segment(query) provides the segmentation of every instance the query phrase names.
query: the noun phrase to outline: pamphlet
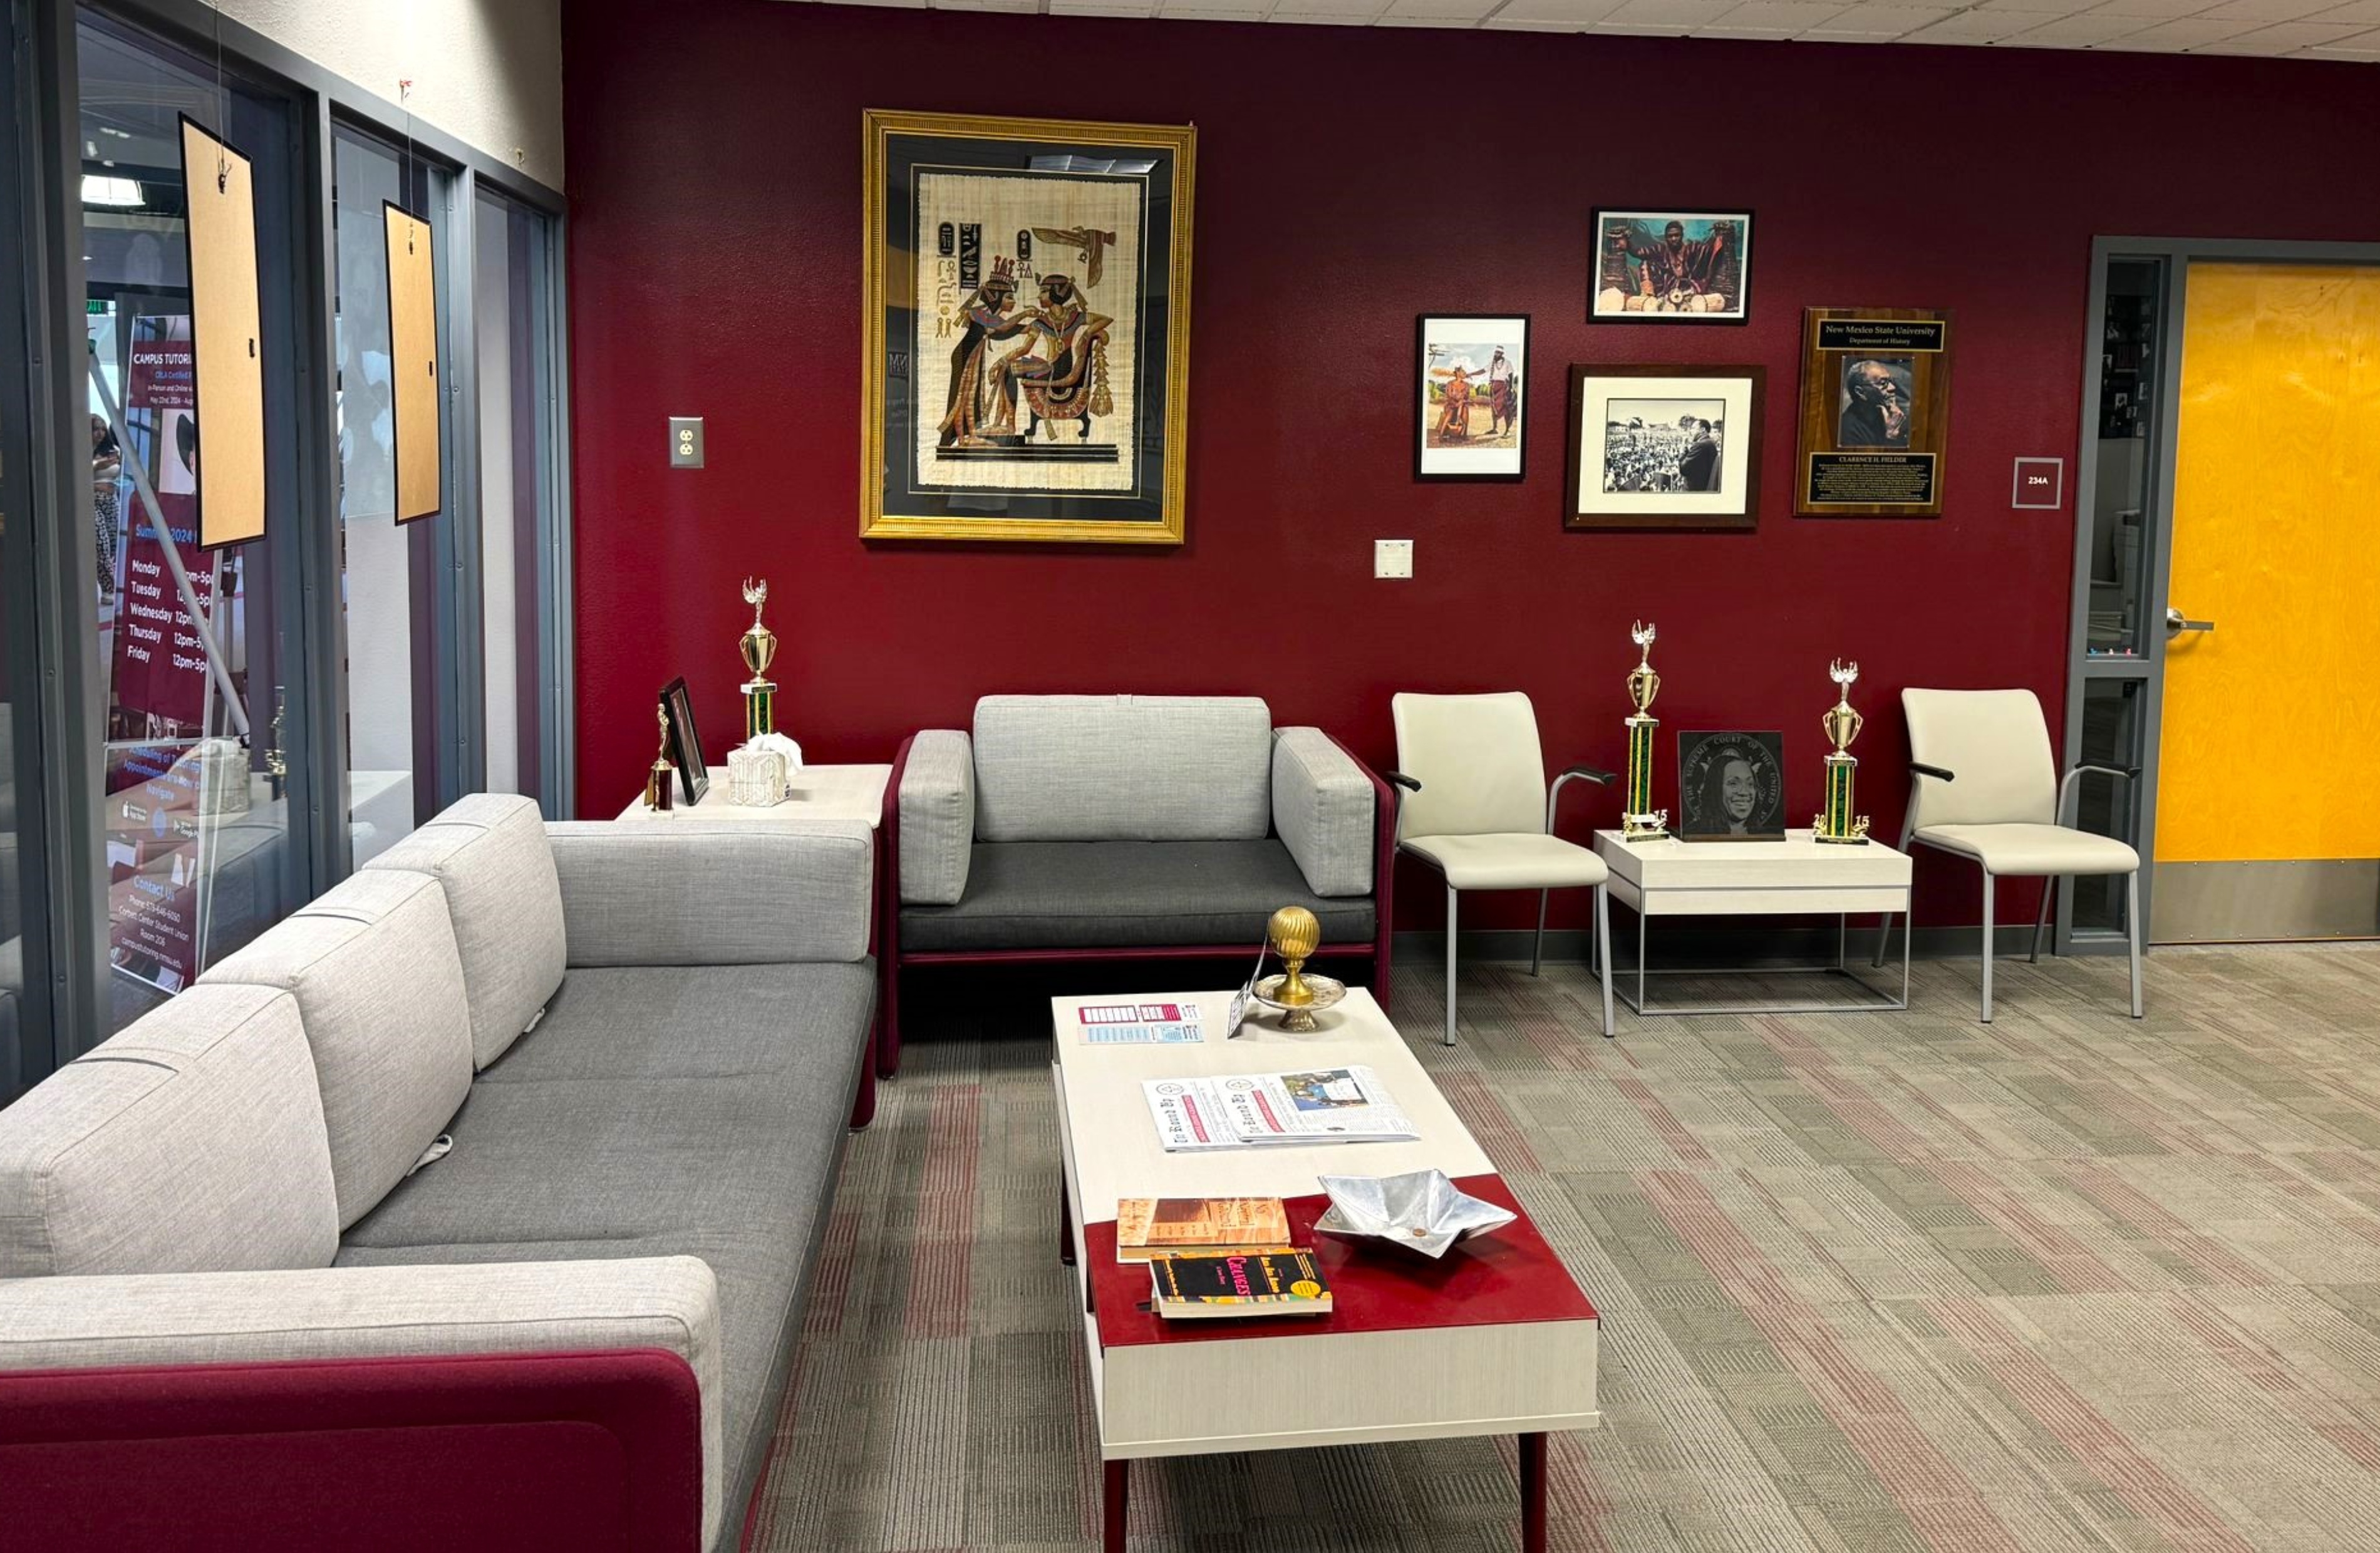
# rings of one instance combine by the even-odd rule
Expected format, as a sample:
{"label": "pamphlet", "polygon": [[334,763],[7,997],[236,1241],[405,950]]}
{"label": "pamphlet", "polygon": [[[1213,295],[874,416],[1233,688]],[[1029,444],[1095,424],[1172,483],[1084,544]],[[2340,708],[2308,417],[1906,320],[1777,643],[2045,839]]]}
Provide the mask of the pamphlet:
{"label": "pamphlet", "polygon": [[1200,1008],[1195,1003],[1158,1001],[1081,1006],[1077,1019],[1087,1044],[1184,1044],[1204,1042]]}
{"label": "pamphlet", "polygon": [[1245,1147],[1412,1140],[1418,1135],[1412,1122],[1394,1103],[1372,1069],[1359,1064],[1342,1067],[1279,1074],[1144,1081],[1144,1089],[1164,1147],[1170,1152]]}

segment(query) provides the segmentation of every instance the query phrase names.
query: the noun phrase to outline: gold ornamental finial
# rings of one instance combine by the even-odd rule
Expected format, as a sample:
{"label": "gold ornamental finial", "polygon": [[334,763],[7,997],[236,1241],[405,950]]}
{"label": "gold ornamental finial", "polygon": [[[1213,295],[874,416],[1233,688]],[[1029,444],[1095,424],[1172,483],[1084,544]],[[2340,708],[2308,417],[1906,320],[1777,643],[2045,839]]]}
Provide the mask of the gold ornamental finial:
{"label": "gold ornamental finial", "polygon": [[1315,994],[1303,977],[1303,965],[1318,946],[1321,938],[1318,921],[1309,909],[1293,904],[1278,909],[1268,921],[1268,936],[1274,950],[1288,966],[1276,998],[1283,1007],[1299,1008],[1312,1003]]}

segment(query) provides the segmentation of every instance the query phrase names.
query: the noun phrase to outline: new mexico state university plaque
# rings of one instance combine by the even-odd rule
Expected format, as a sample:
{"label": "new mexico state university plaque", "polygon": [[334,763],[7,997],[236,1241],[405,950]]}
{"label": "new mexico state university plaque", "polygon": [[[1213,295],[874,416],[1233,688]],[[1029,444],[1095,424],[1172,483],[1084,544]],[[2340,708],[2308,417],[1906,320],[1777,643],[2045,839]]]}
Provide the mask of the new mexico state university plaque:
{"label": "new mexico state university plaque", "polygon": [[1798,425],[1796,512],[1801,516],[1939,516],[1948,423],[1950,327],[1949,313],[1933,309],[1805,309],[1801,410]]}

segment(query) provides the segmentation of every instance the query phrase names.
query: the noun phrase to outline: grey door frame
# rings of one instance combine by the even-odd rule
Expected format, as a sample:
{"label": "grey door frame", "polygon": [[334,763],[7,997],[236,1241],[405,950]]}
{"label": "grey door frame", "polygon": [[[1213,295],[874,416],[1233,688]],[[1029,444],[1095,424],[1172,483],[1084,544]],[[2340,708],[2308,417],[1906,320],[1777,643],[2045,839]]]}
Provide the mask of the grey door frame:
{"label": "grey door frame", "polygon": [[[2063,745],[2069,765],[2082,758],[2085,686],[2097,680],[2138,683],[2142,775],[2123,799],[2131,826],[2127,839],[2141,854],[2137,904],[2143,938],[2154,916],[2155,852],[2159,751],[2168,638],[2161,625],[2169,602],[2173,499],[2189,271],[2193,262],[2380,266],[2380,243],[2302,242],[2261,239],[2102,237],[2093,240],[2082,367],[2082,386],[2073,501],[2073,564]],[[2093,523],[2099,460],[2098,413],[2104,380],[2104,330],[2109,265],[2119,259],[2162,261],[2165,277],[2155,337],[2159,354],[2155,411],[2151,422],[2140,604],[2144,652],[2133,660],[2093,660],[2087,656]],[[2123,930],[2074,931],[2070,890],[2058,891],[2056,942],[2059,953],[2123,953],[2127,940]]]}

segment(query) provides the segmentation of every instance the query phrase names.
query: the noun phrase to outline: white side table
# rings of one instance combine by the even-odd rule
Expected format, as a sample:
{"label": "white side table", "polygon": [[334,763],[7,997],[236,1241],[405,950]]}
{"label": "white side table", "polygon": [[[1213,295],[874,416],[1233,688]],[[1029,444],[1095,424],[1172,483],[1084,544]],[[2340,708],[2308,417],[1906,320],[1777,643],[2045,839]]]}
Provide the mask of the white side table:
{"label": "white side table", "polygon": [[[1908,855],[1875,839],[1861,844],[1821,843],[1808,829],[1791,831],[1783,842],[1737,841],[1685,842],[1673,836],[1628,841],[1617,831],[1596,831],[1593,846],[1609,867],[1609,898],[1637,913],[1636,984],[1633,998],[1624,982],[1615,982],[1616,993],[1638,1014],[1862,1012],[1907,1008],[1911,955],[1906,935],[1898,996],[1851,969],[1845,952],[1850,914],[1907,912],[1913,871]],[[1700,969],[1677,974],[1787,974],[1806,970],[1843,977],[1873,996],[1854,1001],[1648,1007],[1645,946],[1655,916],[1827,915],[1839,916],[1838,950],[1831,964],[1812,966]]]}
{"label": "white side table", "polygon": [[710,766],[710,783],[699,804],[685,806],[682,787],[678,792],[679,804],[665,817],[645,808],[641,795],[616,818],[622,821],[665,823],[674,815],[696,814],[705,820],[747,820],[758,824],[829,819],[861,821],[872,828],[878,827],[892,768],[889,764],[852,764],[844,765],[806,765],[790,779],[791,797],[777,805],[762,807],[739,807],[728,798],[728,771],[724,766]]}

